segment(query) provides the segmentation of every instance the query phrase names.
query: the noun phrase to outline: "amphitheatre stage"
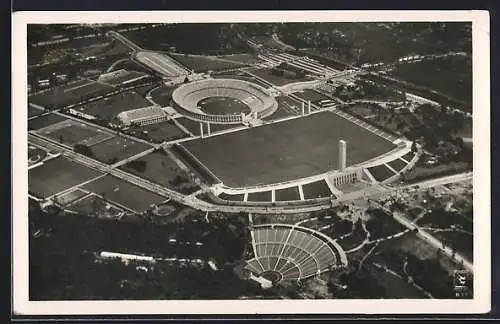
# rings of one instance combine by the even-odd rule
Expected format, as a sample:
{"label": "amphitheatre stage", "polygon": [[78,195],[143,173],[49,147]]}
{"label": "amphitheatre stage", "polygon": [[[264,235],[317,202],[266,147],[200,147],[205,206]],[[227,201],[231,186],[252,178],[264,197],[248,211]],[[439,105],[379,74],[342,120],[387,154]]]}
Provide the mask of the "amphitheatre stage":
{"label": "amphitheatre stage", "polygon": [[321,174],[329,171],[338,169],[338,141],[342,139],[347,142],[347,167],[357,165],[386,153],[396,148],[395,144],[352,122],[341,117],[331,111],[323,111],[303,117],[296,118],[220,135],[187,141],[181,144],[197,161],[190,164],[205,167],[227,187],[238,188],[267,185],[301,179]]}

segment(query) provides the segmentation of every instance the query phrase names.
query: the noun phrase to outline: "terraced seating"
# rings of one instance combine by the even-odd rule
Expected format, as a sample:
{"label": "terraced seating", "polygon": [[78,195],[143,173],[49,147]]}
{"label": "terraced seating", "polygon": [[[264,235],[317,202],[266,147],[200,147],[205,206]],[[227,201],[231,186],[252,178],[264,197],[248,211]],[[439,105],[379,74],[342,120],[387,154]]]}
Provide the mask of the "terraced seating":
{"label": "terraced seating", "polygon": [[[204,121],[227,122],[228,115],[213,115],[207,114],[196,107],[201,100],[212,97],[227,97],[236,99],[246,104],[250,109],[252,113],[257,113],[258,117],[262,118],[272,113],[277,108],[277,103],[274,98],[269,95],[265,89],[255,84],[246,81],[235,79],[206,79],[182,85],[172,92],[172,99],[183,112],[189,116]],[[234,118],[241,122],[241,115],[233,115]]]}
{"label": "terraced seating", "polygon": [[304,279],[318,274],[324,271],[328,271],[331,267],[339,262],[340,258],[338,251],[334,251],[327,240],[323,238],[313,231],[305,228],[286,224],[272,225],[267,224],[254,227],[253,230],[254,250],[255,258],[247,262],[246,268],[256,275],[271,271],[279,273],[283,281]]}

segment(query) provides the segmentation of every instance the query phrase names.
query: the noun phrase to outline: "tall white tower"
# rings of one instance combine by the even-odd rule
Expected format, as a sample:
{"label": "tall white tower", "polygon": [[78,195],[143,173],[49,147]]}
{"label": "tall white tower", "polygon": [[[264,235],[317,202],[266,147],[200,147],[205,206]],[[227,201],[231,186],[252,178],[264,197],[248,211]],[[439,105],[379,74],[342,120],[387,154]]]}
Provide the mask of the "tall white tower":
{"label": "tall white tower", "polygon": [[347,144],[346,141],[342,140],[339,140],[338,149],[338,166],[340,171],[344,171],[346,167],[346,153],[347,147],[346,149]]}

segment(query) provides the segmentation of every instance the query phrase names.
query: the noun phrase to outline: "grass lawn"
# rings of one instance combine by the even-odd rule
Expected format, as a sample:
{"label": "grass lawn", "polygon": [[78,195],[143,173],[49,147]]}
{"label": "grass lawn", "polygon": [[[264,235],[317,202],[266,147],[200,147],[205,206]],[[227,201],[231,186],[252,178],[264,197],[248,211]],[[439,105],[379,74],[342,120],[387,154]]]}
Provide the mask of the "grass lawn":
{"label": "grass lawn", "polygon": [[[245,130],[202,139],[196,139],[181,144],[195,156],[223,182],[228,186],[239,187],[275,183],[301,178],[326,172],[337,168],[337,148],[338,142],[341,138],[347,142],[347,165],[357,164],[375,157],[392,149],[394,145],[390,142],[349,121],[330,112],[321,112],[305,117],[256,127]],[[200,127],[194,121],[194,127]]]}
{"label": "grass lawn", "polygon": [[306,199],[312,199],[326,197],[330,197],[332,194],[327,184],[324,180],[320,180],[320,181],[310,183],[302,185],[305,200]]}
{"label": "grass lawn", "polygon": [[145,140],[149,140],[157,143],[161,143],[165,141],[169,141],[183,138],[187,136],[173,121],[169,120],[158,123],[147,125],[130,129],[128,132],[129,134]]}
{"label": "grass lawn", "polygon": [[115,177],[108,175],[97,180],[87,184],[83,187],[84,189],[104,197],[104,199],[127,207],[138,212],[146,211],[152,204],[159,204],[168,199],[157,194]]}
{"label": "grass lawn", "polygon": [[[131,163],[123,165],[120,168],[156,183],[160,184],[166,187],[186,193],[192,193],[199,189],[197,185],[185,178],[186,174],[170,157],[168,154],[162,151],[157,151],[140,158]],[[145,162],[145,170],[141,172],[134,168],[134,163],[138,163]],[[184,181],[180,181],[179,177],[183,177]]]}
{"label": "grass lawn", "polygon": [[251,73],[267,81],[272,83],[277,86],[282,86],[287,84],[307,81],[311,81],[312,79],[308,77],[294,78],[287,78],[285,77],[272,74],[270,69],[254,69],[256,70],[251,70]]}
{"label": "grass lawn", "polygon": [[32,119],[28,121],[28,130],[37,130],[48,126],[62,121],[67,120],[67,119],[61,116],[54,114],[45,114],[47,115],[40,116]]}
{"label": "grass lawn", "polygon": [[151,106],[151,103],[133,91],[121,93],[92,102],[77,108],[76,110],[95,116],[100,119],[104,119],[105,120],[114,118],[121,112],[144,107]]}
{"label": "grass lawn", "polygon": [[288,187],[290,188],[278,189],[280,190],[275,190],[275,200],[278,201],[287,201],[300,200],[300,196],[298,187]]}
{"label": "grass lawn", "polygon": [[115,136],[109,139],[91,146],[91,151],[93,152],[94,158],[104,163],[112,164],[127,158],[133,156],[146,150],[152,148],[144,143],[133,141],[119,136]]}
{"label": "grass lawn", "polygon": [[45,198],[82,183],[98,176],[102,173],[98,171],[94,170],[65,158],[63,157],[59,157],[50,160],[38,167],[29,170],[28,175],[28,191],[32,194],[37,197]]}

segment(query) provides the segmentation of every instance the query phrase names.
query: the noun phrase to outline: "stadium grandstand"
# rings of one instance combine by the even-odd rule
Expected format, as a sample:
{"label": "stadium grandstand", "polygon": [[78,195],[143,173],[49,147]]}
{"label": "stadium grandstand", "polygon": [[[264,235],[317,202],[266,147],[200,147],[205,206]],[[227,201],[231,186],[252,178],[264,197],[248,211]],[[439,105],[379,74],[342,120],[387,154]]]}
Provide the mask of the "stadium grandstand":
{"label": "stadium grandstand", "polygon": [[207,79],[185,84],[177,88],[172,94],[172,98],[178,109],[188,117],[200,121],[219,123],[240,123],[244,121],[244,114],[208,114],[201,110],[198,105],[204,99],[215,97],[224,97],[237,100],[248,106],[251,116],[256,119],[261,119],[271,115],[276,110],[278,105],[275,99],[261,86],[241,80],[233,79]]}
{"label": "stadium grandstand", "polygon": [[167,119],[167,114],[161,107],[157,106],[151,106],[147,107],[125,111],[118,114],[117,117],[121,124],[125,126],[135,125],[142,126],[152,124],[159,123]]}
{"label": "stadium grandstand", "polygon": [[160,74],[166,77],[183,77],[188,75],[189,71],[180,65],[175,61],[171,58],[165,54],[147,51],[141,51],[134,54],[134,59]]}
{"label": "stadium grandstand", "polygon": [[246,267],[255,277],[267,279],[275,285],[281,282],[297,281],[309,278],[334,269],[347,266],[347,260],[344,252],[338,244],[322,233],[301,226],[285,224],[266,224],[253,226],[251,233],[254,258],[247,261]]}

